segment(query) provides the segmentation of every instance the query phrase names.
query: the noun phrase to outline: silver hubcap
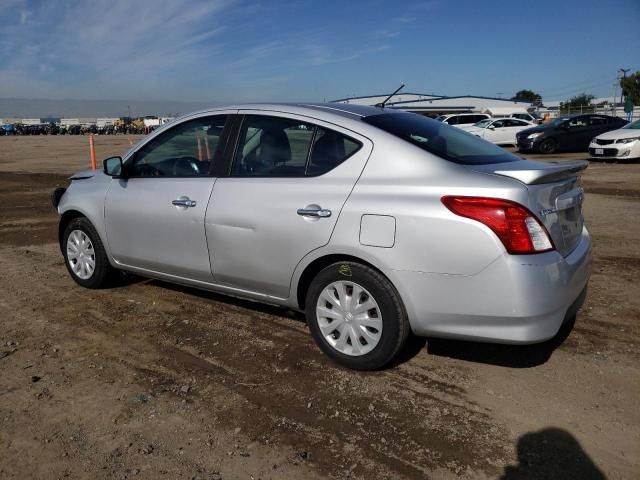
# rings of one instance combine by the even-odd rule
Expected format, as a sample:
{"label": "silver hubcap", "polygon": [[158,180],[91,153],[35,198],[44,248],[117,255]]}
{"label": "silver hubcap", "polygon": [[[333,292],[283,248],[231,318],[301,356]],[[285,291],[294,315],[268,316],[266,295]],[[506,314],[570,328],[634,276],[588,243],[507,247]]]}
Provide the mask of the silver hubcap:
{"label": "silver hubcap", "polygon": [[67,258],[70,266],[75,275],[81,279],[86,280],[91,277],[95,269],[95,253],[93,245],[89,237],[82,230],[73,230],[69,236],[67,242]]}
{"label": "silver hubcap", "polygon": [[316,318],[321,331],[326,341],[334,348],[341,353],[352,356],[360,356],[368,353],[376,347],[381,338],[383,324],[380,308],[371,294],[361,286],[353,282],[347,281],[336,281],[327,286],[321,293],[318,299],[316,309]]}

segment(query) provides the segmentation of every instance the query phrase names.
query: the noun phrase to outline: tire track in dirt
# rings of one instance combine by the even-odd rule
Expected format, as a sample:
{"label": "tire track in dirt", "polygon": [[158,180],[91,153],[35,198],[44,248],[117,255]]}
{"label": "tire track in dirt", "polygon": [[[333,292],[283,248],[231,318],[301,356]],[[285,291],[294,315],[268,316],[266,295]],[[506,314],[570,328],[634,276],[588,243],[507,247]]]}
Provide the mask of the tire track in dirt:
{"label": "tire track in dirt", "polygon": [[[29,255],[13,248],[10,254],[21,262],[21,270],[30,271],[35,263],[39,266],[31,280],[40,285],[37,310],[46,310],[52,321],[76,328],[79,322],[114,341],[152,346],[158,359],[152,365],[135,355],[123,361],[147,380],[152,390],[180,384],[184,376],[195,379],[188,395],[214,391],[223,384],[225,392],[241,398],[220,423],[228,428],[239,425],[254,438],[267,438],[272,443],[288,445],[311,453],[321,471],[339,475],[347,471],[356,476],[367,476],[375,472],[388,472],[378,478],[420,477],[441,467],[457,472],[473,471],[492,472],[509,452],[510,442],[503,430],[481,408],[465,400],[465,387],[470,381],[463,370],[449,369],[435,372],[429,362],[418,357],[389,371],[360,374],[333,366],[316,348],[299,318],[285,318],[281,310],[236,300],[227,301],[216,295],[197,294],[166,288],[159,282],[138,282],[123,288],[94,292],[80,290],[67,279],[55,244],[32,249]],[[73,304],[82,305],[81,309],[69,308]]]}

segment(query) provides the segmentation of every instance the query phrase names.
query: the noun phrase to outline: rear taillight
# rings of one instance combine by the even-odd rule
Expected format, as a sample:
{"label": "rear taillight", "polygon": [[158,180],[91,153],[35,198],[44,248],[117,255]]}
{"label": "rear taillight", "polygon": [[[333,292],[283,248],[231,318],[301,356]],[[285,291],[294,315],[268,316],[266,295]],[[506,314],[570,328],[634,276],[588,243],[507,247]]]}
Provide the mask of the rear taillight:
{"label": "rear taillight", "polygon": [[479,197],[451,196],[444,196],[441,200],[445,206],[455,214],[478,221],[490,228],[500,239],[508,252],[512,254],[524,254],[539,253],[555,249],[548,234],[544,227],[529,210],[518,203],[502,199]]}

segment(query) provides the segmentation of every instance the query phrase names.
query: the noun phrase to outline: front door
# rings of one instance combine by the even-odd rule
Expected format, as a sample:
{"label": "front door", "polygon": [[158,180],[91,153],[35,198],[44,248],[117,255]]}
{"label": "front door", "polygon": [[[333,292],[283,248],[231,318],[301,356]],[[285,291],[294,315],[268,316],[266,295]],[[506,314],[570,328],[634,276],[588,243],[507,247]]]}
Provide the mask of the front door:
{"label": "front door", "polygon": [[217,282],[237,288],[282,298],[288,297],[290,284],[294,269],[301,259],[310,252],[328,243],[342,207],[364,167],[372,148],[370,141],[351,132],[320,122],[311,123],[308,118],[273,113],[268,116],[261,112],[246,112],[238,137],[237,145],[229,176],[217,179],[206,218],[206,232],[212,259],[213,272]]}
{"label": "front door", "polygon": [[216,178],[212,174],[217,161],[221,162],[222,136],[226,118],[225,114],[198,118],[177,124],[145,144],[125,161],[125,178],[114,179],[109,188],[105,204],[105,222],[109,246],[115,260],[120,264],[170,275],[208,282],[213,282],[204,225],[205,213]]}
{"label": "front door", "polygon": [[565,134],[559,136],[559,144],[562,149],[569,150],[579,150],[586,149],[592,137],[592,129],[589,125],[588,118],[587,116],[579,116],[572,118],[566,122],[567,127]]}

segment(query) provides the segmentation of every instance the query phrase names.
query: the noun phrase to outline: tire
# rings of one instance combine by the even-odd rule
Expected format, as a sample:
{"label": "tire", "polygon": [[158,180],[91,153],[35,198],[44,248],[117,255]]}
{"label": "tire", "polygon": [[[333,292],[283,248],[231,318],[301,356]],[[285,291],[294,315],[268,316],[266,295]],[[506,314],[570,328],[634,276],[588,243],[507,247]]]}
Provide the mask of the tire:
{"label": "tire", "polygon": [[[79,217],[70,221],[63,232],[61,247],[67,269],[74,281],[85,288],[96,289],[105,287],[113,277],[115,270],[110,264],[104,247],[98,234],[89,220],[84,217]],[[93,268],[88,267],[93,263]],[[74,253],[78,256],[74,259]],[[82,266],[83,261],[86,268]]]}
{"label": "tire", "polygon": [[552,138],[548,138],[543,140],[540,144],[538,148],[539,152],[545,154],[552,154],[556,152],[557,148],[557,141]]}
{"label": "tire", "polygon": [[[322,269],[313,280],[307,292],[305,307],[307,321],[312,337],[323,352],[337,363],[351,369],[367,371],[379,369],[387,365],[395,359],[406,343],[410,329],[405,309],[399,294],[389,280],[377,271],[371,268],[355,262],[339,262]],[[357,305],[349,309],[350,302],[357,294]],[[358,337],[358,344],[353,340]]]}

